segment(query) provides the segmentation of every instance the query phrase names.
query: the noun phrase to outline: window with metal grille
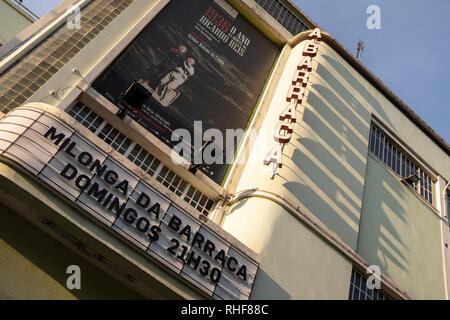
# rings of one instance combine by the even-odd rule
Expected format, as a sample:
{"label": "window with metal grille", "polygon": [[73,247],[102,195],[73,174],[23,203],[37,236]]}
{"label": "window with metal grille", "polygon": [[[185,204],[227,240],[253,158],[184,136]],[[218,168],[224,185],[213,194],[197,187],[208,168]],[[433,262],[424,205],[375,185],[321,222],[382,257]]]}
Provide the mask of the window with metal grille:
{"label": "window with metal grille", "polygon": [[134,163],[142,169],[149,174],[153,176],[157,169],[161,163],[161,162],[144,149],[140,146],[140,145],[136,144],[135,145],[131,151],[128,155],[128,159]]}
{"label": "window with metal grille", "polygon": [[189,183],[184,180],[150,153],[141,146],[126,136],[117,129],[112,126],[105,120],[80,101],[67,111],[70,115],[96,135],[136,165],[154,178],[169,190],[189,204],[198,211],[204,215],[208,215],[214,203],[214,201],[206,196]]}
{"label": "window with metal grille", "polygon": [[191,186],[190,186],[188,190],[184,199],[187,202],[196,209],[201,212],[205,210],[209,211],[210,210],[213,203],[203,194]]}
{"label": "window with metal grille", "polygon": [[301,32],[310,29],[300,20],[288,7],[278,0],[254,0],[287,30],[292,34],[295,35]]}
{"label": "window with metal grille", "polygon": [[369,148],[370,152],[383,162],[394,172],[401,177],[405,178],[416,174],[419,180],[410,184],[411,187],[424,199],[431,204],[433,204],[433,200],[434,182],[429,175],[427,175],[423,169],[413,161],[411,157],[406,154],[394,145],[393,141],[388,138],[381,130],[372,124],[370,132]]}
{"label": "window with metal grille", "polygon": [[87,108],[84,108],[83,104],[77,103],[68,113],[84,126],[90,130],[91,131],[95,133],[103,122],[104,122],[104,119],[99,116],[94,112]]}
{"label": "window with metal grille", "polygon": [[389,296],[380,289],[369,289],[367,286],[367,278],[361,273],[353,268],[352,272],[349,295],[349,300],[393,300]]}
{"label": "window with metal grille", "polygon": [[132,141],[126,137],[126,136],[119,132],[116,128],[112,127],[108,122],[107,124],[105,124],[101,130],[97,135],[103,140],[110,145],[121,154],[125,154],[125,153],[131,145]]}

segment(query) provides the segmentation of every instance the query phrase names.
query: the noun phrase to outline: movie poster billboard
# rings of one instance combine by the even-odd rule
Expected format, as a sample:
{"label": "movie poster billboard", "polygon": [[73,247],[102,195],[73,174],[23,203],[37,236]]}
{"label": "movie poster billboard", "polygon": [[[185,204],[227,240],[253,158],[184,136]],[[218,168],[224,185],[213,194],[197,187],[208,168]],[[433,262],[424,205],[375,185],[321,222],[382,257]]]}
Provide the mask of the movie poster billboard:
{"label": "movie poster billboard", "polygon": [[[182,128],[187,130],[194,136],[213,128],[223,133],[224,161],[198,167],[219,184],[226,171],[227,165],[225,157],[226,144],[225,139],[227,129],[245,129],[278,52],[277,47],[228,4],[223,0],[172,0],[143,30],[121,54],[100,76],[94,83],[93,87],[162,141],[172,148],[180,142],[173,138],[173,131]],[[123,96],[133,83],[137,83],[148,92],[148,97],[138,106],[128,106],[123,100]],[[193,154],[199,150],[194,148],[194,137],[191,141],[182,141],[191,145]],[[217,140],[209,142],[217,145]]]}

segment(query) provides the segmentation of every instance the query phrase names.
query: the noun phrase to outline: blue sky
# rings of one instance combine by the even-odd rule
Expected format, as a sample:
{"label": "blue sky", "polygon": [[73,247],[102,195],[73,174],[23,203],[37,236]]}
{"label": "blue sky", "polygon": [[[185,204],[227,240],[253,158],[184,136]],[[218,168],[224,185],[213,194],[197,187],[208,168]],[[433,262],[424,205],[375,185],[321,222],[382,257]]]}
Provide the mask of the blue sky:
{"label": "blue sky", "polygon": [[[447,95],[450,90],[450,0],[292,0],[322,28],[331,34],[354,54],[358,40],[363,40],[366,48],[359,59],[365,65],[439,134],[450,143],[450,105]],[[61,2],[61,0],[23,0],[23,3],[39,16],[43,15]],[[381,8],[381,30],[369,30],[366,25],[367,17],[366,10],[368,6],[375,4]]]}

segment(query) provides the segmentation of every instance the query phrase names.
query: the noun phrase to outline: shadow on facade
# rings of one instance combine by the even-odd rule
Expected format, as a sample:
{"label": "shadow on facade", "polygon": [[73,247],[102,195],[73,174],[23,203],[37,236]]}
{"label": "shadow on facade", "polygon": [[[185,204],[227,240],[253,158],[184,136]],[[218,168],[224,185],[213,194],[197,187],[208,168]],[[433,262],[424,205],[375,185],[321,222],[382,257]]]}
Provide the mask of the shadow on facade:
{"label": "shadow on facade", "polygon": [[291,296],[276,282],[266,273],[261,266],[257,273],[257,275],[254,283],[255,283],[251,296],[251,299],[256,299],[256,300],[260,299],[279,300],[290,300]]}
{"label": "shadow on facade", "polygon": [[[360,222],[366,166],[369,133],[372,110],[382,118],[387,124],[391,124],[381,105],[363,84],[344,66],[331,57],[324,54],[325,65],[318,63],[317,74],[321,77],[319,83],[311,85],[313,90],[309,91],[304,110],[303,119],[296,126],[303,126],[294,130],[299,136],[290,143],[294,150],[292,155],[284,153],[283,157],[290,157],[292,161],[285,161],[284,166],[297,176],[301,181],[291,181],[288,177],[291,173],[284,175],[281,169],[279,176],[285,180],[284,185],[288,191],[294,195],[300,203],[327,227],[334,232],[353,248],[356,249]],[[385,228],[399,238],[392,226],[387,224]],[[396,209],[394,205],[395,198],[387,198],[386,201]],[[358,95],[351,95],[348,85],[358,92]],[[393,246],[387,238],[385,244],[389,246]],[[343,78],[344,82],[337,80],[338,75]]]}
{"label": "shadow on facade", "polygon": [[[17,264],[17,271],[9,271],[19,278],[23,277],[22,281],[17,281],[17,295],[33,299],[68,299],[70,295],[78,299],[143,299],[95,267],[82,260],[82,259],[41,231],[34,227],[27,221],[4,206],[0,206],[2,221],[0,225],[0,241],[11,247],[16,252],[15,259],[20,255],[30,262],[31,266]],[[67,278],[71,275],[65,273],[68,265],[79,265],[81,270],[81,289],[67,290],[66,285]],[[28,283],[25,279],[32,279],[34,283]]]}

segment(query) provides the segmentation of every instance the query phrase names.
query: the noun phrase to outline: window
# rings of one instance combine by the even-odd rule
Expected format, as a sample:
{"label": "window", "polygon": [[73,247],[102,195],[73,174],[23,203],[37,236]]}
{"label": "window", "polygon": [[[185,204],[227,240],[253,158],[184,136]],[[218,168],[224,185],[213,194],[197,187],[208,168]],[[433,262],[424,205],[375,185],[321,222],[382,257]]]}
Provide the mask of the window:
{"label": "window", "polygon": [[128,156],[128,159],[134,163],[142,169],[149,174],[153,176],[155,173],[161,162],[144,149],[139,145],[137,144],[136,143],[134,147]]}
{"label": "window", "polygon": [[49,79],[83,48],[118,15],[135,0],[94,0],[82,9],[81,25],[81,29],[68,29],[64,24],[46,39],[41,42],[22,59],[1,75],[0,88],[0,112],[6,113],[25,102],[30,97]]}
{"label": "window", "polygon": [[352,272],[349,295],[349,300],[392,300],[392,298],[390,297],[380,289],[369,289],[367,286],[367,278],[361,273],[353,268]]}
{"label": "window", "polygon": [[430,176],[426,174],[424,170],[411,159],[413,158],[406,154],[397,147],[394,144],[387,136],[383,134],[379,128],[372,124],[370,132],[369,147],[369,151],[386,165],[400,177],[405,178],[415,174],[420,180],[409,185],[425,200],[432,205],[433,203],[434,182]]}
{"label": "window", "polygon": [[310,29],[295,15],[279,0],[255,0],[256,4],[257,3],[274,18],[287,30],[292,34],[295,35],[301,32]]}
{"label": "window", "polygon": [[214,201],[205,195],[179,176],[155,157],[148,151],[115,128],[80,101],[67,112],[71,116],[120,153],[159,182],[177,196],[181,198],[195,209],[204,215],[208,215],[214,203]]}

